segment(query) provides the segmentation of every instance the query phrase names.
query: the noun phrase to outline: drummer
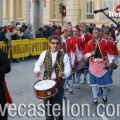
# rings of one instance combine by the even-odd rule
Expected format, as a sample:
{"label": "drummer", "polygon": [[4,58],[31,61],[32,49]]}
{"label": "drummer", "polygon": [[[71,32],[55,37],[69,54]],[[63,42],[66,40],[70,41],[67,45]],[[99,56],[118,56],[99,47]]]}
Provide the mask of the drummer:
{"label": "drummer", "polygon": [[[45,106],[46,120],[54,120],[54,117],[58,120],[63,120],[62,105],[63,91],[63,87],[65,80],[64,78],[66,78],[70,75],[71,71],[70,63],[69,60],[68,55],[63,53],[59,50],[60,38],[58,36],[55,35],[51,36],[49,41],[50,49],[50,50],[43,51],[40,56],[38,60],[35,65],[34,71],[35,75],[35,77],[39,78],[41,75],[41,67],[43,64],[45,69],[44,74],[44,79],[52,79],[56,80],[56,81],[58,85],[58,93],[53,97],[48,100],[49,99],[45,100],[44,101]],[[54,105],[55,110],[52,109],[52,108],[54,104],[58,104],[55,106]],[[51,105],[51,106],[47,106],[48,101]],[[58,106],[60,106],[61,109],[60,110]],[[54,111],[54,115],[52,112]],[[55,115],[56,113],[56,116],[53,116]],[[49,109],[47,108],[49,107]],[[59,113],[59,117],[58,115]]]}

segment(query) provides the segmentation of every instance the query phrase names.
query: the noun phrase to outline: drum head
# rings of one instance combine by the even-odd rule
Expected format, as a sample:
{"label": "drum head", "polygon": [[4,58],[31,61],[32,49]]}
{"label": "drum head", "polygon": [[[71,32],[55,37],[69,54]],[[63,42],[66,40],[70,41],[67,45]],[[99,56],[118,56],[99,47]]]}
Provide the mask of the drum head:
{"label": "drum head", "polygon": [[44,81],[40,81],[35,84],[34,89],[39,90],[47,90],[53,87],[54,85],[55,87],[56,82],[52,80],[42,80]]}

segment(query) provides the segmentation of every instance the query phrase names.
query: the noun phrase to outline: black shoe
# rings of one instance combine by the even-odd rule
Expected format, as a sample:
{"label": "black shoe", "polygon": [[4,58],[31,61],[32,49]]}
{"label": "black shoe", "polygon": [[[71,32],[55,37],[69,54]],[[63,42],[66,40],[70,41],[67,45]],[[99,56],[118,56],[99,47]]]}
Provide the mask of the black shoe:
{"label": "black shoe", "polygon": [[86,83],[86,79],[85,80],[84,78],[83,83]]}
{"label": "black shoe", "polygon": [[62,97],[64,98],[62,99],[67,100],[67,97],[65,96]]}
{"label": "black shoe", "polygon": [[109,87],[107,91],[110,92],[110,88]]}
{"label": "black shoe", "polygon": [[18,58],[13,60],[13,61],[17,63],[19,63],[20,62]]}
{"label": "black shoe", "polygon": [[10,61],[11,64],[13,62],[11,58]]}
{"label": "black shoe", "polygon": [[71,92],[70,90],[70,95],[73,95],[74,94],[73,89]]}
{"label": "black shoe", "polygon": [[97,95],[100,96],[100,92],[98,92]]}
{"label": "black shoe", "polygon": [[96,105],[98,104],[98,101],[92,101],[94,102],[91,104]]}
{"label": "black shoe", "polygon": [[20,59],[15,59],[15,62],[20,63],[19,60]]}
{"label": "black shoe", "polygon": [[101,94],[103,94],[103,91],[101,87]]}
{"label": "black shoe", "polygon": [[70,90],[67,88],[66,87],[65,92],[68,92]]}
{"label": "black shoe", "polygon": [[106,103],[107,101],[107,95],[105,99],[102,97],[103,102]]}

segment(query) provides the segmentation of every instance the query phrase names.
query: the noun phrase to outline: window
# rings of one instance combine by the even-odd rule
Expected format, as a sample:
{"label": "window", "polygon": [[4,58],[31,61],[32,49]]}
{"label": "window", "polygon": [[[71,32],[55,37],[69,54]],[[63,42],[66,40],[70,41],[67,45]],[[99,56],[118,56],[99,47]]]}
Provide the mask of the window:
{"label": "window", "polygon": [[17,0],[17,8],[16,8],[17,10],[16,14],[17,18],[22,18],[22,6],[23,8],[22,4],[22,0]]}
{"label": "window", "polygon": [[9,5],[10,1],[8,0],[2,0],[2,15],[4,16],[1,16],[5,19],[9,19],[10,13],[10,3]]}
{"label": "window", "polygon": [[54,0],[54,18],[56,18],[56,9],[55,11],[56,5],[56,0]]}
{"label": "window", "polygon": [[93,14],[94,8],[94,2],[93,1],[95,0],[87,0],[87,10],[85,11],[87,11],[86,15],[86,19],[94,19],[94,12]]}
{"label": "window", "polygon": [[[118,4],[118,0],[103,0],[102,7],[103,8],[109,7],[107,8],[109,8],[108,11],[116,12],[116,8]],[[108,19],[103,13],[103,17],[104,21],[106,19]]]}
{"label": "window", "polygon": [[61,0],[49,0],[50,2],[50,19],[58,19],[62,17],[60,17],[59,8],[59,4],[63,1]]}

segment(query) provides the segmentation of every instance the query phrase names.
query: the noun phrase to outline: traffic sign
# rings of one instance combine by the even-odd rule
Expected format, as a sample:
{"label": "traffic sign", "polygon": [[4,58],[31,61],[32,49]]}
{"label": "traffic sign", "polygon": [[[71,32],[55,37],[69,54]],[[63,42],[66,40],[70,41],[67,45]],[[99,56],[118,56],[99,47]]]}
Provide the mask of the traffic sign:
{"label": "traffic sign", "polygon": [[116,8],[116,12],[119,13],[120,11],[120,6],[119,4]]}

